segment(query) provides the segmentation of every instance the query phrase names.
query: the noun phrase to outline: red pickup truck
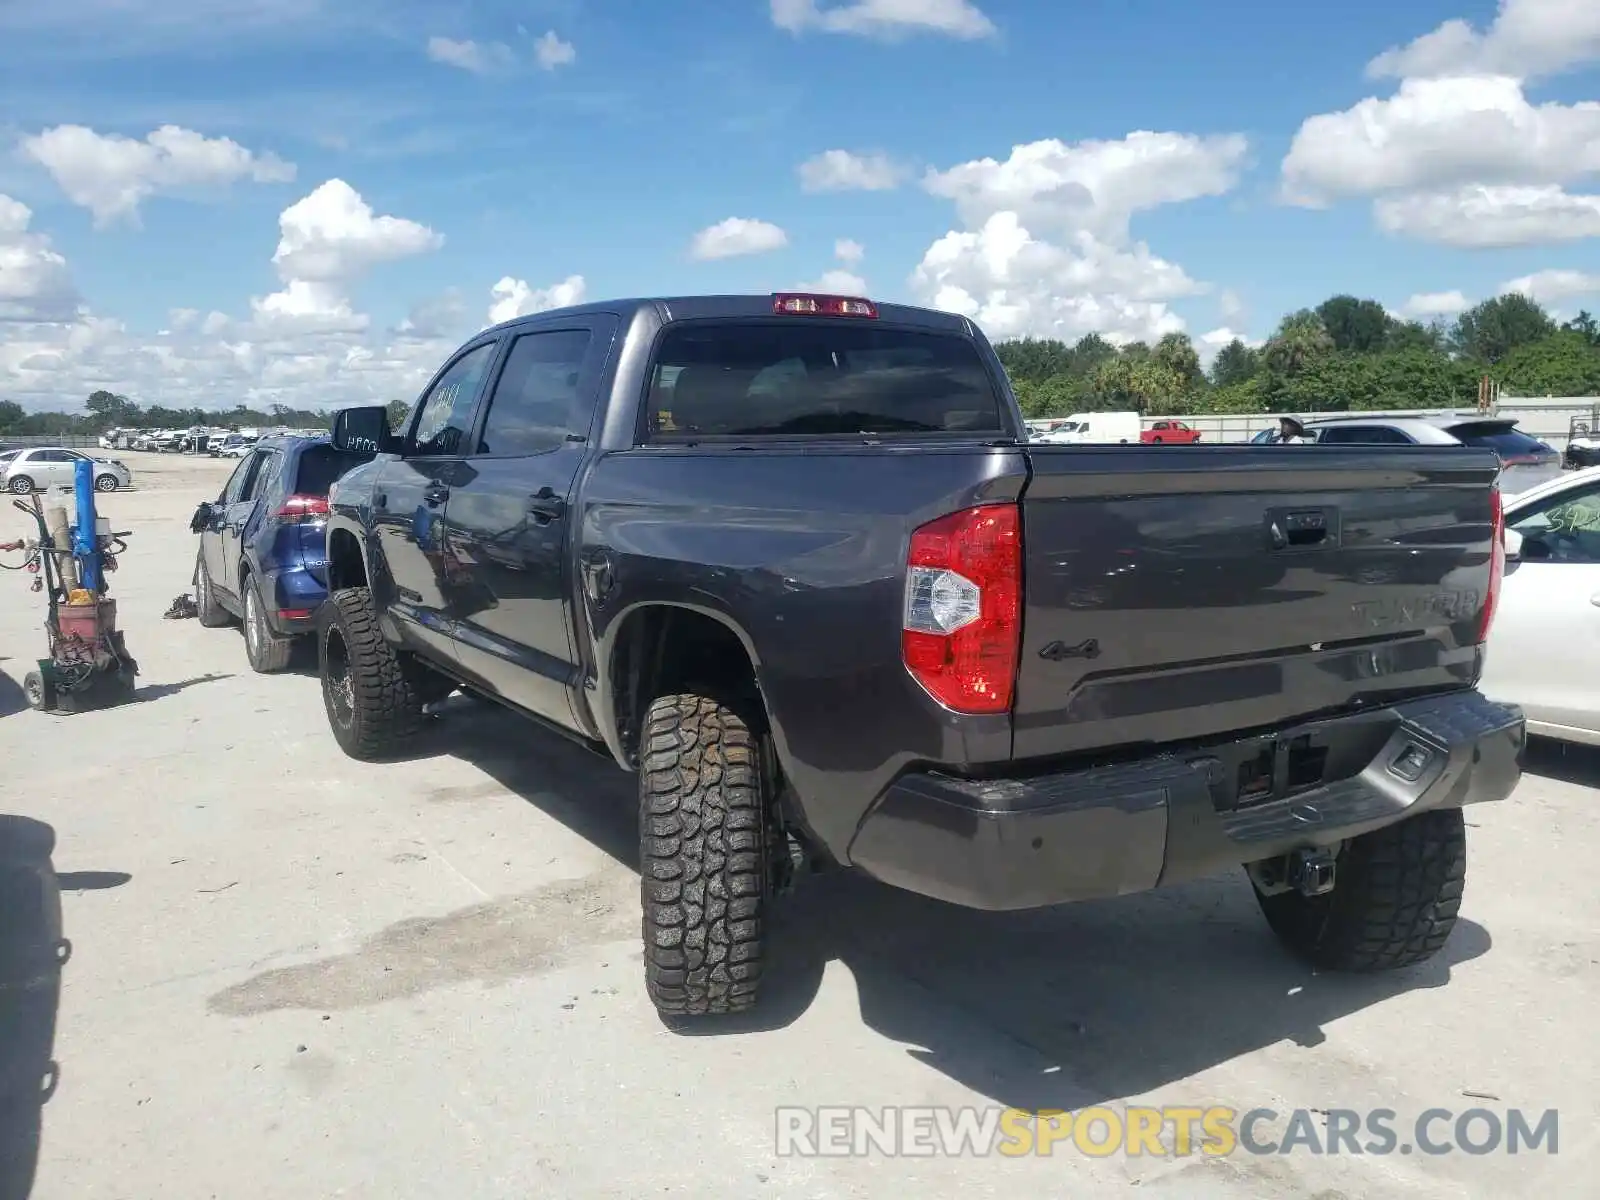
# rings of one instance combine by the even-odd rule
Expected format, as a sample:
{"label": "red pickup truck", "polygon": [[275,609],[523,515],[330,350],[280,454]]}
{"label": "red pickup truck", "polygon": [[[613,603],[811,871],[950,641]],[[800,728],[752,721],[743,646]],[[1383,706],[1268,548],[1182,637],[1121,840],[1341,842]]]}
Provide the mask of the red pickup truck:
{"label": "red pickup truck", "polygon": [[1157,443],[1192,444],[1201,438],[1201,432],[1191,428],[1181,421],[1171,420],[1157,420],[1141,432],[1141,442],[1146,444]]}

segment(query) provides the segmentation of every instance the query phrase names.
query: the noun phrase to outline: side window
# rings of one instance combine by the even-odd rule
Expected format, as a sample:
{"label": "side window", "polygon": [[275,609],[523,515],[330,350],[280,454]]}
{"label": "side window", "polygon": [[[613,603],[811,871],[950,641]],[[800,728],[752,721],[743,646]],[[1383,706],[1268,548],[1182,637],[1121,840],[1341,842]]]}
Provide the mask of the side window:
{"label": "side window", "polygon": [[1600,485],[1594,485],[1575,491],[1567,491],[1539,502],[1516,515],[1509,527],[1523,536],[1522,559],[1530,561],[1537,560],[1589,564],[1600,563]]}
{"label": "side window", "polygon": [[237,502],[253,464],[253,455],[241,456],[238,464],[225,485],[218,502],[225,505]]}
{"label": "side window", "polygon": [[591,331],[570,329],[525,334],[515,340],[493,392],[476,454],[522,456],[544,453],[563,444],[569,434],[587,434],[592,413],[592,398],[585,397],[580,386],[581,371],[592,338]]}
{"label": "side window", "polygon": [[281,460],[281,454],[275,450],[257,454],[257,470],[248,482],[242,500],[253,501],[263,495],[275,474]]}
{"label": "side window", "polygon": [[1408,445],[1413,444],[1409,437],[1397,430],[1379,426],[1368,427],[1356,426],[1330,426],[1324,428],[1318,441],[1322,444],[1361,444]]}
{"label": "side window", "polygon": [[498,343],[490,342],[474,348],[455,360],[438,380],[422,402],[407,448],[407,454],[415,456],[454,455],[463,452],[479,390]]}

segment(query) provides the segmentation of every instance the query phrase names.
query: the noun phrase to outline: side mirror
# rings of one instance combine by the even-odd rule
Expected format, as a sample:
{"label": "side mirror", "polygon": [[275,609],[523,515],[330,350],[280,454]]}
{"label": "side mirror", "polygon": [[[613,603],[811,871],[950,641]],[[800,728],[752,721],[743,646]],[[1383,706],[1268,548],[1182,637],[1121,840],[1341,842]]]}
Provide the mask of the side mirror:
{"label": "side mirror", "polygon": [[336,412],[331,429],[331,440],[334,447],[339,450],[373,453],[392,451],[396,448],[397,439],[390,429],[387,407],[382,405],[347,407]]}
{"label": "side mirror", "polygon": [[1504,533],[1504,542],[1507,561],[1520,559],[1523,555],[1524,538],[1520,533],[1511,529],[1506,529]]}
{"label": "side mirror", "polygon": [[203,533],[213,522],[216,510],[216,506],[210,501],[200,502],[192,517],[190,524],[191,533]]}

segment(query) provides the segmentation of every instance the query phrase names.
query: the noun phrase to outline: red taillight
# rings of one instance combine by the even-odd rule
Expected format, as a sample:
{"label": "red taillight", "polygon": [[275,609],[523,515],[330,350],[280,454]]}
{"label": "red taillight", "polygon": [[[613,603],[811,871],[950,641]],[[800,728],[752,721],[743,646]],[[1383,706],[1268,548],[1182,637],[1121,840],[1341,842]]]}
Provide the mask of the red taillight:
{"label": "red taillight", "polygon": [[1498,485],[1491,488],[1491,547],[1490,574],[1477,636],[1478,644],[1486,642],[1494,619],[1506,565],[1505,522],[1503,502]]}
{"label": "red taillight", "polygon": [[328,498],[321,496],[296,494],[286,497],[276,514],[277,519],[289,523],[297,523],[307,521],[325,519],[330,513]]}
{"label": "red taillight", "polygon": [[1019,510],[1015,504],[983,505],[944,516],[913,531],[910,542],[902,640],[904,664],[915,679],[943,706],[964,714],[1006,713],[1012,705],[1021,631],[1022,551]]}
{"label": "red taillight", "polygon": [[281,620],[301,620],[308,619],[312,614],[311,610],[307,609],[280,609],[277,614]]}
{"label": "red taillight", "polygon": [[774,313],[780,315],[805,315],[874,318],[878,316],[877,306],[867,299],[829,295],[797,294],[775,294],[774,299]]}

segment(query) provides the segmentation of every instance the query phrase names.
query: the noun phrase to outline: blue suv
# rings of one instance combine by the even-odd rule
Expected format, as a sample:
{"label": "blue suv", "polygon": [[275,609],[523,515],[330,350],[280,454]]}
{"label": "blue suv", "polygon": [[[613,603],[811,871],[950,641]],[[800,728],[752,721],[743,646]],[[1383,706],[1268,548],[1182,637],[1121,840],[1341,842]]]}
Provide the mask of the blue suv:
{"label": "blue suv", "polygon": [[297,636],[313,632],[316,611],[327,595],[325,536],[329,489],[342,474],[372,459],[372,453],[335,449],[327,437],[274,436],[261,439],[240,461],[216,501],[201,503],[190,524],[201,539],[193,576],[198,619],[205,627],[219,627],[237,619],[243,623],[247,658],[253,670],[268,674],[288,666]]}

